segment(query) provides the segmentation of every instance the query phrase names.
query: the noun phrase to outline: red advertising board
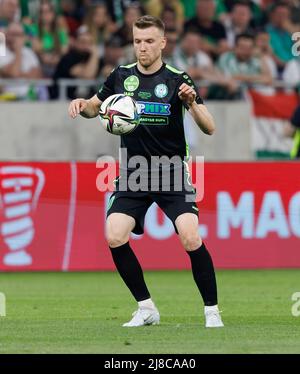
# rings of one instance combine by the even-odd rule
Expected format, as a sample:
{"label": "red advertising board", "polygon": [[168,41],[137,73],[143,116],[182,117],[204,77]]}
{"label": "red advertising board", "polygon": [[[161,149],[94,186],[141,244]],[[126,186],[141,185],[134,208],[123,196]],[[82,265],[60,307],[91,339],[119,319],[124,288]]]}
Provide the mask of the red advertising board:
{"label": "red advertising board", "polygon": [[[1,162],[0,167],[0,271],[38,271],[113,270],[114,266],[105,239],[104,225],[105,221],[105,213],[110,192],[100,192],[95,185],[100,171],[94,163],[23,163]],[[198,204],[200,215],[199,230],[213,258],[217,268],[271,268],[300,267],[300,162],[257,162],[255,163],[205,163],[204,172],[204,197]],[[186,269],[190,266],[188,257],[183,249],[171,223],[154,203],[148,210],[145,221],[145,233],[141,236],[132,236],[131,244],[145,269]],[[196,164],[192,164],[194,181]]]}

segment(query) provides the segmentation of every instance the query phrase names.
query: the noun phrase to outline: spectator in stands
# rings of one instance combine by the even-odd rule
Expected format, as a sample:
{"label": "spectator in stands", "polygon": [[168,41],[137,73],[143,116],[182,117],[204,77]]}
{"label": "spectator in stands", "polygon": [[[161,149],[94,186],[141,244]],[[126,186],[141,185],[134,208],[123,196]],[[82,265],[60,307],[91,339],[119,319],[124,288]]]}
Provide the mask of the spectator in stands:
{"label": "spectator in stands", "polygon": [[172,7],[168,6],[167,6],[162,9],[162,12],[159,18],[164,22],[166,30],[167,29],[177,29],[178,32],[181,33],[183,28],[183,23],[179,21],[175,10]]}
{"label": "spectator in stands", "polygon": [[132,28],[133,24],[143,13],[143,8],[141,8],[139,4],[132,4],[125,9],[124,18],[124,23],[113,35],[118,38],[122,41],[122,45],[124,49],[125,55],[126,60],[132,62],[135,58],[133,47],[133,37]]}
{"label": "spectator in stands", "polygon": [[60,4],[61,8],[61,12],[66,22],[70,37],[72,38],[76,37],[76,33],[82,22],[83,16],[83,10],[82,6],[78,6],[77,2],[73,0],[61,0]]}
{"label": "spectator in stands", "polygon": [[255,50],[254,55],[265,60],[268,66],[271,73],[272,77],[274,80],[278,79],[278,73],[276,64],[273,57],[273,52],[270,43],[270,37],[268,33],[263,29],[262,30],[258,30],[255,34]]}
{"label": "spectator in stands", "polygon": [[[250,24],[251,28],[261,27],[265,24],[267,19],[266,14],[264,10],[261,5],[262,0],[246,0],[250,8],[252,17]],[[238,0],[216,0],[216,16],[220,21],[225,22],[229,18],[232,11],[234,7]]]}
{"label": "spectator in stands", "polygon": [[[94,79],[98,76],[100,64],[98,49],[97,45],[93,41],[93,37],[89,32],[86,26],[81,26],[77,32],[76,42],[71,50],[62,57],[57,66],[53,78],[55,82],[61,78],[65,78]],[[67,96],[71,99],[76,97],[76,86],[68,87]],[[50,90],[50,97],[54,99],[58,98],[58,88],[56,83]]]}
{"label": "spectator in stands", "polygon": [[[285,20],[285,30],[292,34],[299,31],[300,27],[300,1],[298,0],[280,0],[280,3],[288,6],[290,10],[290,16],[289,18]],[[269,1],[266,6],[266,10],[269,14],[271,12],[274,6],[275,1]]]}
{"label": "spectator in stands", "polygon": [[0,0],[0,28],[6,28],[10,23],[19,21],[20,19],[20,10],[18,2],[18,0]]}
{"label": "spectator in stands", "polygon": [[252,32],[250,25],[251,18],[252,16],[250,7],[248,2],[244,0],[245,1],[241,0],[236,2],[233,6],[228,18],[224,22],[226,33],[228,45],[232,48],[235,46],[235,42],[237,35],[248,32]]}
{"label": "spectator in stands", "polygon": [[285,27],[287,31],[291,33],[298,32],[300,31],[300,0],[280,0],[284,3],[289,6],[290,10],[290,17],[286,21]]}
{"label": "spectator in stands", "polygon": [[142,2],[135,0],[105,0],[109,15],[112,17],[112,21],[116,23],[117,23],[118,26],[121,26],[124,22],[126,9],[130,6],[133,5],[140,6],[141,4],[140,3]]}
{"label": "spectator in stands", "polygon": [[185,71],[190,75],[193,80],[205,79],[209,77],[213,71],[213,64],[211,59],[208,54],[201,50],[201,36],[195,31],[191,30],[185,32],[180,45],[176,50],[174,60],[176,68],[180,70]]}
{"label": "spectator in stands", "polygon": [[128,61],[125,61],[124,50],[122,46],[122,41],[116,36],[114,36],[105,42],[105,51],[103,56],[100,61],[100,76],[105,79],[106,79],[113,69],[120,65],[121,65]]}
{"label": "spectator in stands", "polygon": [[[12,23],[7,27],[6,34],[6,42],[7,46],[6,51],[6,55],[0,57],[0,77],[4,78],[27,79],[36,79],[41,78],[41,71],[38,58],[32,50],[24,46],[25,42],[25,34],[22,25],[18,23]],[[14,99],[26,99],[31,87],[27,84],[23,84],[16,86],[6,86],[2,88],[2,92],[11,94]]]}
{"label": "spectator in stands", "polygon": [[69,44],[68,33],[66,27],[65,20],[60,16],[56,15],[53,4],[48,0],[43,0],[40,5],[38,23],[31,25],[32,47],[39,57],[42,65],[43,73],[45,77],[50,77],[52,76],[56,66],[60,59],[68,50]]}
{"label": "spectator in stands", "polygon": [[232,51],[222,54],[218,62],[218,69],[227,77],[233,79],[238,82],[248,85],[251,84],[251,85],[255,84],[261,86],[272,85],[272,76],[268,66],[265,60],[254,55],[255,51],[254,38],[251,34],[242,34],[237,37],[235,49]]}
{"label": "spectator in stands", "polygon": [[273,6],[270,12],[269,17],[269,24],[265,27],[270,36],[270,41],[272,49],[274,53],[274,58],[277,65],[279,71],[282,71],[287,62],[293,58],[292,49],[293,41],[292,41],[290,32],[287,31],[286,26],[290,21],[290,10],[289,6],[282,2],[276,2]]}
{"label": "spectator in stands", "polygon": [[[145,3],[145,9],[147,13],[153,16],[161,18],[165,23],[166,28],[171,28],[175,27],[179,32],[183,29],[184,19],[184,8],[180,0],[147,0]],[[169,22],[170,17],[176,20],[176,25],[172,24],[172,26]],[[167,13],[164,15],[166,9]]]}
{"label": "spectator in stands", "polygon": [[133,40],[132,29],[133,24],[142,14],[142,10],[140,6],[136,4],[134,4],[129,6],[125,9],[124,18],[124,24],[115,32],[114,36],[115,36],[119,37],[122,41],[122,45],[125,46],[132,44]]}
{"label": "spectator in stands", "polygon": [[[21,0],[17,1],[19,2],[21,9],[21,17],[22,19],[27,18],[31,20],[35,20],[39,17],[40,0]],[[54,7],[56,14],[61,14],[61,3],[65,1],[66,0],[50,0],[52,4]],[[69,0],[73,2],[75,1],[71,0]]]}
{"label": "spectator in stands", "polygon": [[178,31],[174,28],[168,29],[166,28],[165,32],[165,36],[167,41],[166,46],[163,51],[163,61],[167,64],[168,64],[177,68],[175,62],[175,52],[177,45],[179,41],[179,35]]}
{"label": "spectator in stands", "polygon": [[218,56],[222,53],[229,49],[228,44],[226,40],[226,34],[224,26],[219,22],[214,20],[215,10],[215,5],[214,0],[198,0],[197,5],[197,16],[189,20],[185,23],[185,31],[193,29],[203,36],[203,40],[202,45],[203,50],[209,54],[214,58]]}
{"label": "spectator in stands", "polygon": [[[185,71],[189,74],[194,81],[202,80],[206,80],[212,83],[217,83],[220,85],[225,85],[227,88],[230,84],[222,74],[217,70],[215,68],[211,59],[208,54],[201,50],[201,44],[202,40],[200,35],[191,29],[190,31],[186,31],[182,39],[180,46],[176,49],[174,59],[174,66],[180,70]],[[208,94],[208,87],[204,85],[199,84],[199,93],[201,97],[206,98]]]}
{"label": "spectator in stands", "polygon": [[98,3],[89,7],[88,8],[87,13],[85,18],[84,23],[88,28],[89,31],[93,37],[94,43],[98,45],[99,49],[99,56],[103,55],[105,42],[110,38],[112,33],[116,31],[116,24],[112,22],[107,10],[105,3]]}

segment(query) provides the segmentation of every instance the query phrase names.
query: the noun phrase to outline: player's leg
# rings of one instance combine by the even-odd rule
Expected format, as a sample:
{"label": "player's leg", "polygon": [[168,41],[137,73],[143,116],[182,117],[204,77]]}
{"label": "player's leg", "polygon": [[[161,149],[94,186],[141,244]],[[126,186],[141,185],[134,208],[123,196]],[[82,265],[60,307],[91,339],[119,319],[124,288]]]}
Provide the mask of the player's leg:
{"label": "player's leg", "polygon": [[[114,262],[119,273],[123,280],[138,303],[138,310],[135,312],[131,321],[122,326],[133,327],[144,325],[155,324],[159,324],[159,313],[152,300],[145,282],[142,269],[138,260],[130,246],[129,242],[130,234],[135,229],[137,219],[139,222],[139,226],[144,225],[141,221],[142,213],[141,205],[137,206],[134,214],[130,212],[132,215],[136,214],[136,218],[124,213],[117,212],[119,209],[125,211],[128,201],[127,199],[117,199],[113,206],[109,209],[106,224],[106,233],[107,241],[111,251]],[[131,208],[134,203],[130,203]]]}
{"label": "player's leg", "polygon": [[129,241],[130,234],[135,226],[135,219],[132,217],[122,213],[113,213],[108,216],[106,224],[106,235],[108,244],[111,251],[113,260],[120,275],[136,300],[139,302],[150,298],[150,294],[145,283],[142,269],[138,260],[130,246]]}
{"label": "player's leg", "polygon": [[175,223],[181,242],[190,257],[193,275],[196,284],[204,302],[204,311],[206,319],[206,327],[222,327],[223,324],[219,314],[218,306],[216,277],[212,260],[210,255],[206,247],[199,234],[198,223],[198,216],[195,214],[190,212],[181,214],[176,218]]}
{"label": "player's leg", "polygon": [[193,197],[187,201],[185,193],[175,192],[169,192],[167,193],[153,194],[153,198],[165,213],[172,221],[176,231],[179,235],[180,239],[190,258],[191,262],[194,279],[204,302],[204,309],[207,327],[219,327],[223,326],[219,313],[217,303],[217,289],[214,268],[212,260],[199,234],[198,223],[198,209],[196,205],[193,201]]}

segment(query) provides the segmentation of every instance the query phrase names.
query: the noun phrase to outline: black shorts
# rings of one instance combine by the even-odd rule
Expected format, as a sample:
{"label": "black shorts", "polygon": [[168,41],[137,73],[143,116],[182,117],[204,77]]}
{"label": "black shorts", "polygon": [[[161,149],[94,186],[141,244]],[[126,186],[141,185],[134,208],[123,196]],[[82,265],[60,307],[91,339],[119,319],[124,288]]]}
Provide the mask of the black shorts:
{"label": "black shorts", "polygon": [[189,193],[189,196],[187,200],[187,193],[182,191],[162,191],[158,192],[146,191],[148,192],[140,191],[135,192],[129,191],[120,191],[116,190],[111,196],[109,202],[107,214],[107,218],[111,213],[123,213],[134,218],[136,223],[132,233],[139,234],[144,234],[144,221],[147,210],[155,201],[172,222],[176,233],[178,233],[175,222],[178,216],[184,213],[192,213],[198,215],[198,208],[195,201],[196,199],[196,193]]}

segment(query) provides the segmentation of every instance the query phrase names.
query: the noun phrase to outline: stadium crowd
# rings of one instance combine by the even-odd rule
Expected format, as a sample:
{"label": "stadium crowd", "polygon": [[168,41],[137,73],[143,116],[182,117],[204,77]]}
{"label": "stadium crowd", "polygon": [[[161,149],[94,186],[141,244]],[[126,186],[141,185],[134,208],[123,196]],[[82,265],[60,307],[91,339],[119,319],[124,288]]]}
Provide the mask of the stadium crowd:
{"label": "stadium crowd", "polygon": [[[5,100],[14,99],[47,100],[59,98],[58,80],[62,78],[73,79],[86,79],[98,81],[105,79],[115,66],[134,62],[132,40],[132,24],[143,13],[161,17],[166,26],[167,46],[164,52],[164,61],[180,70],[186,71],[196,81],[201,81],[200,94],[207,99],[241,99],[243,85],[253,85],[266,91],[272,90],[273,82],[280,80],[289,85],[296,87],[300,85],[300,58],[294,51],[293,45],[298,41],[291,36],[300,31],[300,0],[273,1],[269,0],[146,0],[139,1],[125,0],[0,0],[0,31],[5,38],[1,37],[2,42],[6,41],[5,53],[0,54],[0,78],[25,79],[50,78],[54,83],[48,87],[24,83],[16,85],[12,83],[0,83],[0,99]],[[90,96],[90,88],[76,86],[68,88],[67,95],[71,99],[77,96],[80,89],[80,96]]]}

